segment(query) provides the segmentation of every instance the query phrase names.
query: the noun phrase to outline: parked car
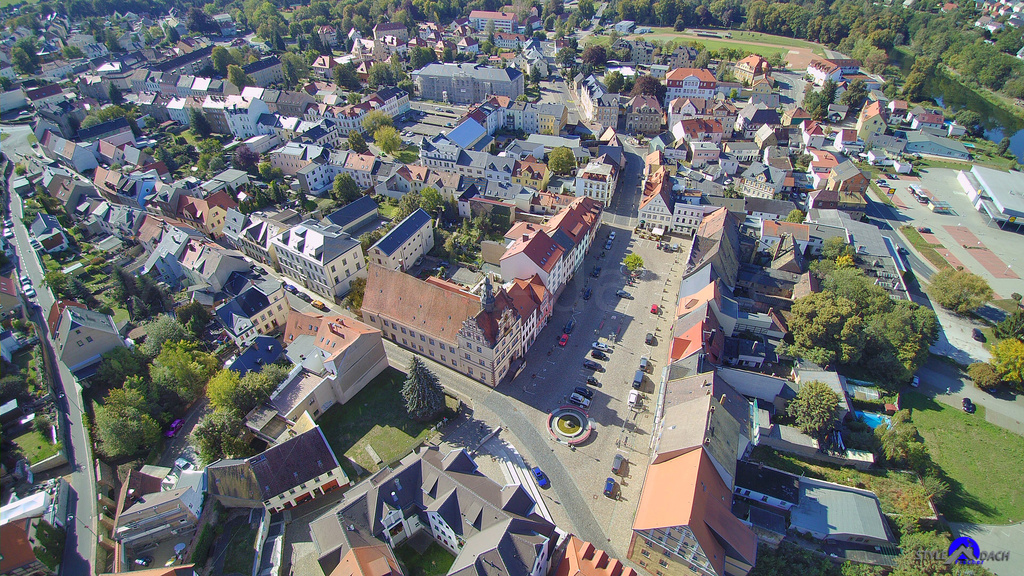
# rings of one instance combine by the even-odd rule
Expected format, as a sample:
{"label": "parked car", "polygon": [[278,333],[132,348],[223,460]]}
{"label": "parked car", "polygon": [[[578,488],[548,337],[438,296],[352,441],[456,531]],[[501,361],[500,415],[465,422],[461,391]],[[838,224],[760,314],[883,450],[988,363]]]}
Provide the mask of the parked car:
{"label": "parked car", "polygon": [[601,272],[602,268],[601,266],[598,266],[593,269],[591,276],[595,278],[599,277]]}
{"label": "parked car", "polygon": [[13,228],[13,220],[9,218],[4,221],[4,226],[9,228]]}
{"label": "parked car", "polygon": [[927,227],[917,227],[917,231],[920,233],[932,233],[931,229]]}
{"label": "parked car", "polygon": [[645,344],[650,345],[654,345],[655,343],[655,337],[653,333],[647,333],[645,337]]}
{"label": "parked car", "polygon": [[33,298],[37,295],[36,291],[33,287],[29,286],[26,288],[24,288],[24,292],[25,296],[29,298]]}
{"label": "parked car", "polygon": [[293,294],[298,294],[298,290],[296,286],[286,283],[284,283],[284,287],[283,285],[284,290]]}
{"label": "parked car", "polygon": [[586,384],[592,386],[599,386],[599,383],[595,376],[588,376],[586,380]]}
{"label": "parked car", "polygon": [[3,232],[3,236],[8,239],[12,239],[14,238],[14,234],[13,230],[9,228],[5,228]]}
{"label": "parked car", "polygon": [[616,236],[616,231],[611,231],[609,235],[609,240],[614,240]]}
{"label": "parked car", "polygon": [[598,350],[592,350],[590,354],[592,358],[600,360],[608,360],[609,358],[607,354]]}
{"label": "parked car", "polygon": [[560,336],[560,337],[558,342],[559,346],[564,347],[566,346],[568,341],[569,335],[564,333]]}
{"label": "parked car", "polygon": [[620,297],[620,298],[632,300],[633,296],[628,292],[624,290],[619,290],[616,292],[616,296]]}
{"label": "parked car", "polygon": [[603,493],[606,497],[614,499],[615,495],[616,485],[616,481],[611,477],[607,477]]}
{"label": "parked car", "polygon": [[172,422],[170,426],[164,435],[168,438],[173,438],[179,433],[183,426],[184,422],[182,419],[177,419]]}
{"label": "parked car", "polygon": [[153,560],[152,556],[142,556],[134,560],[134,563],[139,566],[147,567],[151,564]]}
{"label": "parked car", "polygon": [[549,487],[550,483],[548,478],[544,472],[538,467],[533,467],[532,472],[537,482],[538,486],[545,489]]}
{"label": "parked car", "polygon": [[975,404],[968,397],[964,397],[962,401],[962,406],[964,411],[969,414],[973,414],[976,410]]}
{"label": "parked car", "polygon": [[583,298],[584,300],[588,300],[591,298],[592,294],[592,289],[588,287],[584,290],[583,294]]}
{"label": "parked car", "polygon": [[304,301],[308,303],[312,301],[312,299],[309,295],[304,292],[297,292],[296,295],[299,299]]}
{"label": "parked car", "polygon": [[977,328],[973,328],[971,334],[973,339],[979,342],[985,342],[986,340],[985,336],[981,330]]}
{"label": "parked car", "polygon": [[912,379],[911,386],[916,388],[920,386],[920,381],[919,376],[915,374]]}
{"label": "parked car", "polygon": [[564,334],[571,334],[575,326],[575,320],[571,319],[570,319],[567,323],[563,329]]}
{"label": "parked car", "polygon": [[621,454],[616,454],[613,460],[613,463],[611,471],[615,474],[620,474],[622,467],[625,462],[625,457]]}
{"label": "parked car", "polygon": [[321,301],[317,300],[313,300],[311,304],[313,307],[318,309],[322,311],[329,311],[329,310],[328,306]]}
{"label": "parked car", "polygon": [[610,250],[612,247],[612,240],[609,239],[606,243],[604,249],[606,250]]}
{"label": "parked car", "polygon": [[595,342],[591,344],[593,349],[602,351],[607,352],[612,350],[607,344],[599,342]]}
{"label": "parked car", "polygon": [[596,362],[588,359],[583,359],[583,366],[584,368],[599,372],[603,372],[604,370],[602,366]]}
{"label": "parked car", "polygon": [[19,278],[20,282],[22,286],[31,285],[31,280],[26,274],[22,274]]}
{"label": "parked car", "polygon": [[193,466],[193,463],[185,457],[178,457],[174,463],[174,467],[182,471],[190,470]]}
{"label": "parked car", "polygon": [[573,404],[582,408],[589,408],[590,404],[590,400],[577,394],[574,393],[569,396],[569,402]]}
{"label": "parked car", "polygon": [[659,312],[659,306],[656,304],[652,304],[650,311],[653,314],[658,314]]}
{"label": "parked car", "polygon": [[592,399],[594,395],[594,392],[588,388],[579,386],[574,387],[574,393],[578,394],[588,399]]}
{"label": "parked car", "polygon": [[31,239],[30,240],[30,244],[34,250],[38,251],[42,249],[42,245],[41,244],[37,239],[33,238]]}

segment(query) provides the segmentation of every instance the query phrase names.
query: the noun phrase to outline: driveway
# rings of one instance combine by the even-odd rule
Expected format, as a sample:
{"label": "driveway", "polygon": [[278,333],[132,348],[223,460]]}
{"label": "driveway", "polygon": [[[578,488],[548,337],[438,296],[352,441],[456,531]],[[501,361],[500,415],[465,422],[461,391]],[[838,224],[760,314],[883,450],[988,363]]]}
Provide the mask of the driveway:
{"label": "driveway", "polygon": [[946,404],[961,409],[962,397],[968,397],[976,404],[985,407],[986,420],[993,424],[1024,436],[1024,397],[1002,390],[992,394],[978,389],[960,368],[933,355],[917,372],[921,380],[921,386],[918,390],[925,393]]}
{"label": "driveway", "polygon": [[999,561],[985,560],[983,567],[1000,576],[1024,576],[1024,563],[1020,559],[1019,555],[1024,549],[1024,522],[1010,525],[982,525],[958,523],[951,523],[950,527],[954,537],[966,536],[972,538],[979,546],[982,551],[988,553],[999,551],[1011,551],[1010,560]]}
{"label": "driveway", "polygon": [[[934,310],[941,326],[937,342],[930,347],[932,353],[947,357],[963,365],[968,365],[975,362],[983,362],[991,360],[992,354],[984,347],[984,343],[973,340],[972,331],[975,327],[980,329],[986,327],[981,323],[971,319],[958,316],[938,306],[930,305],[926,304]],[[916,297],[915,302],[921,299]]]}

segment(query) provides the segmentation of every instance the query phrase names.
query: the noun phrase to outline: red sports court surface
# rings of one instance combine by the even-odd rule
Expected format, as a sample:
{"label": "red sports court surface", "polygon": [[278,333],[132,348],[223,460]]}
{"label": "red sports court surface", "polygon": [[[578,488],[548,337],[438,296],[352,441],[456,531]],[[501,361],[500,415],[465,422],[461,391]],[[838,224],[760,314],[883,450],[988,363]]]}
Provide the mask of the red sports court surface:
{"label": "red sports court surface", "polygon": [[998,279],[1019,279],[1020,277],[995,254],[981,243],[979,239],[968,229],[962,226],[944,226],[957,243],[968,249],[968,253],[976,260],[991,274]]}

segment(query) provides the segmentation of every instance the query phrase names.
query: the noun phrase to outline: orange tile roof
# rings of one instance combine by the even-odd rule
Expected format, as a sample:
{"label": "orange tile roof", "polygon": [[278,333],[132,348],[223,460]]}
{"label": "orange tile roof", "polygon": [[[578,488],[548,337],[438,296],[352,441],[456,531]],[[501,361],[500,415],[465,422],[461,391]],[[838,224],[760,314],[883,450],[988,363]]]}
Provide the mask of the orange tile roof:
{"label": "orange tile roof", "polygon": [[681,81],[691,76],[696,76],[700,82],[717,82],[714,76],[708,69],[686,68],[675,68],[666,75],[666,81]]}
{"label": "orange tile roof", "polygon": [[509,258],[520,253],[524,254],[545,272],[550,272],[564,251],[545,231],[539,230],[532,235],[516,241],[506,251],[501,259]]}
{"label": "orange tile roof", "polygon": [[[196,573],[193,564],[177,566],[152,568],[143,570],[131,570],[131,576],[191,576]],[[109,575],[105,574],[101,576],[113,576],[113,574]]]}
{"label": "orange tile roof", "polygon": [[17,297],[18,291],[15,283],[12,277],[4,276],[0,276],[0,293],[7,294],[7,295]]}
{"label": "orange tile roof", "polygon": [[623,565],[618,559],[612,558],[605,552],[596,548],[592,543],[584,541],[572,534],[566,545],[564,554],[553,576],[637,576],[637,572],[632,568]]}
{"label": "orange tile roof", "polygon": [[725,574],[726,543],[735,555],[753,564],[756,557],[757,539],[753,532],[730,513],[732,492],[719,475],[709,455],[702,447],[692,451],[648,467],[633,526],[633,530],[649,530],[679,526],[689,527],[717,574]]}
{"label": "orange tile roof", "polygon": [[362,309],[363,314],[383,315],[414,329],[446,342],[455,342],[464,321],[477,315],[480,310],[479,298],[456,287],[443,287],[434,282],[425,282],[407,274],[372,264],[367,268],[368,276]]}
{"label": "orange tile roof", "polygon": [[29,520],[23,522],[15,521],[0,526],[0,539],[3,543],[3,552],[0,556],[0,573],[6,574],[14,571],[35,561],[36,557],[31,545],[25,528],[28,524]]}
{"label": "orange tile roof", "polygon": [[677,306],[676,315],[677,318],[684,316],[695,310],[704,304],[713,300],[717,300],[720,296],[719,289],[717,281],[713,281],[694,294],[685,296],[681,298]]}
{"label": "orange tile roof", "polygon": [[528,279],[515,279],[508,290],[508,294],[521,318],[527,319],[542,305],[546,288],[538,275],[535,274]]}
{"label": "orange tile roof", "polygon": [[338,315],[326,316],[321,314],[307,313],[292,310],[288,315],[285,325],[284,345],[288,345],[299,335],[309,335],[315,337],[315,345],[329,354],[329,358],[333,358],[342,353],[362,335],[379,331],[357,320],[347,317]]}
{"label": "orange tile roof", "polygon": [[329,576],[401,576],[403,573],[389,547],[385,543],[375,545],[355,547],[349,550],[334,569]]}
{"label": "orange tile roof", "polygon": [[57,325],[64,310],[69,307],[77,307],[87,309],[87,306],[72,300],[56,300],[53,305],[52,305],[47,318],[47,325],[52,336],[56,334]]}

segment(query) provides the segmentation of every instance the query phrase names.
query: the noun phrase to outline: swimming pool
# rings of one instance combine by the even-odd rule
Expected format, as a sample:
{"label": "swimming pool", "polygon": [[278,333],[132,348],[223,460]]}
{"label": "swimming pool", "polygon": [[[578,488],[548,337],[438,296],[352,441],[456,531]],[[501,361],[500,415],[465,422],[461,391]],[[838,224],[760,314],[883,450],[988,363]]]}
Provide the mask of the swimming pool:
{"label": "swimming pool", "polygon": [[891,426],[891,418],[887,415],[878,413],[857,411],[856,415],[858,419],[868,425],[873,429],[884,423],[888,426]]}

